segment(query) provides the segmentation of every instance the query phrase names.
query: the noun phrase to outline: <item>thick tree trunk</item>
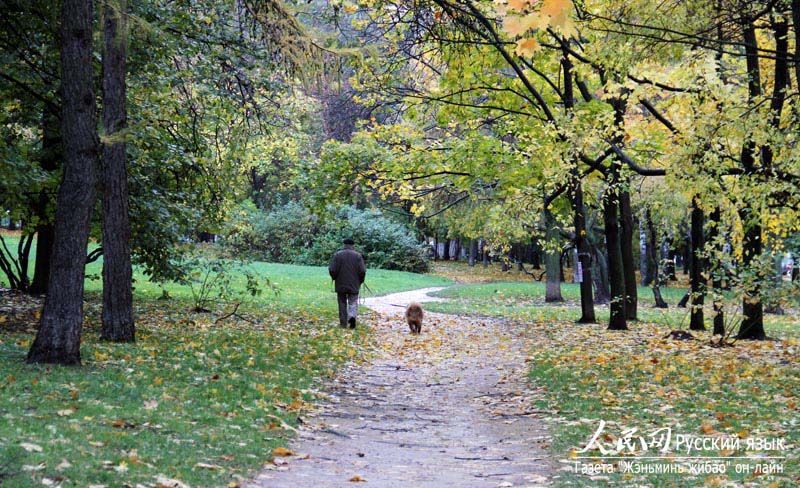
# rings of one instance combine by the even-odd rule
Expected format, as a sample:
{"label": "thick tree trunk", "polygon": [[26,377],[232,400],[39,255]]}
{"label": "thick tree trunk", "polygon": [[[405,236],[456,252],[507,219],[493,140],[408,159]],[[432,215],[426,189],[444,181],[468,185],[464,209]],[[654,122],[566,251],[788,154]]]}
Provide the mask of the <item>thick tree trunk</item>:
{"label": "thick tree trunk", "polygon": [[547,249],[545,253],[546,289],[545,302],[549,303],[556,302],[563,302],[563,298],[561,292],[560,267],[560,258],[561,254],[557,249],[549,250],[554,247],[559,235],[558,230],[555,225],[555,222],[550,212],[545,209],[545,220]]}
{"label": "thick tree trunk", "polygon": [[621,189],[619,194],[620,206],[620,245],[622,257],[623,273],[625,283],[626,307],[625,306],[626,318],[629,320],[637,320],[638,298],[638,285],[635,272],[635,262],[633,252],[633,231],[634,223],[629,191],[628,191],[626,182],[625,187]]}
{"label": "thick tree trunk", "polygon": [[[763,325],[763,305],[761,295],[761,288],[760,277],[755,277],[749,285],[743,297],[743,317],[737,338],[742,339],[764,340],[766,336]],[[742,246],[743,256],[743,265],[746,270],[753,272],[762,251],[762,233],[761,220],[757,210],[747,206],[739,210],[741,220],[745,228]],[[743,23],[743,38],[745,46],[750,102],[754,103],[757,97],[761,96],[761,89],[758,44],[755,28],[749,19],[745,19]],[[743,145],[741,153],[741,163],[746,175],[751,175],[756,171],[755,164],[755,145],[751,140],[747,140]]]}
{"label": "thick tree trunk", "polygon": [[446,261],[449,261],[451,257],[450,251],[451,247],[451,240],[447,238],[444,242],[442,259]]}
{"label": "thick tree trunk", "polygon": [[64,155],[64,172],[58,194],[55,221],[55,236],[47,294],[38,332],[27,357],[28,362],[41,363],[80,364],[80,343],[83,315],[84,271],[92,209],[94,203],[98,144],[96,129],[97,125],[93,78],[92,51],[92,31],[93,9],[92,0],[62,0],[61,21],[62,127]]}
{"label": "thick tree trunk", "polygon": [[704,275],[705,261],[702,255],[705,246],[704,231],[704,217],[703,212],[699,205],[698,196],[695,196],[692,200],[691,223],[691,268],[690,272],[691,292],[691,307],[690,330],[705,330],[703,309],[706,290],[706,278]]}
{"label": "thick tree trunk", "polygon": [[106,3],[104,11],[103,96],[103,124],[106,139],[103,146],[102,184],[103,190],[103,304],[101,338],[117,342],[131,342],[135,340],[135,329],[132,304],[132,275],[130,245],[130,231],[126,153],[126,145],[123,139],[126,125],[126,61],[127,25],[126,0]]}
{"label": "thick tree trunk", "polygon": [[477,258],[478,250],[478,240],[473,238],[470,242],[469,255],[468,265],[471,267],[474,267]]}
{"label": "thick tree trunk", "polygon": [[484,267],[488,267],[490,261],[489,256],[489,252],[487,244],[485,240],[482,240],[481,251],[482,260],[482,264]]}
{"label": "thick tree trunk", "polygon": [[626,299],[625,284],[619,231],[618,212],[619,206],[616,193],[616,177],[612,176],[610,185],[603,200],[604,216],[609,273],[610,295],[610,311],[609,330],[627,330]]}
{"label": "thick tree trunk", "polygon": [[[47,189],[42,189],[39,194],[36,211],[38,220],[37,227],[37,245],[33,279],[29,291],[34,294],[44,294],[47,290],[47,283],[49,278],[54,235],[54,227],[51,212],[52,200]],[[40,166],[44,171],[52,172],[57,170],[59,162],[63,156],[61,144],[60,128],[58,117],[45,106],[42,119],[42,151],[40,159]]]}
{"label": "thick tree trunk", "polygon": [[439,245],[438,234],[434,234],[433,251],[433,260],[435,261],[439,259]]}

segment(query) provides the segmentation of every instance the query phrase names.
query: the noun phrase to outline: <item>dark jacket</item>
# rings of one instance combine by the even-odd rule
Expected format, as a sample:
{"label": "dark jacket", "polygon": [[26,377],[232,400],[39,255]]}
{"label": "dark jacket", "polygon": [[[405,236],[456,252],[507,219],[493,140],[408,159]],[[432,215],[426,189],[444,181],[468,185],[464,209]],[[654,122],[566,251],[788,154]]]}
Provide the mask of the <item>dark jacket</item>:
{"label": "dark jacket", "polygon": [[344,248],[338,251],[333,256],[329,268],[329,273],[332,279],[335,280],[335,289],[337,293],[344,293],[357,294],[365,278],[366,268],[363,256],[351,246],[346,245]]}

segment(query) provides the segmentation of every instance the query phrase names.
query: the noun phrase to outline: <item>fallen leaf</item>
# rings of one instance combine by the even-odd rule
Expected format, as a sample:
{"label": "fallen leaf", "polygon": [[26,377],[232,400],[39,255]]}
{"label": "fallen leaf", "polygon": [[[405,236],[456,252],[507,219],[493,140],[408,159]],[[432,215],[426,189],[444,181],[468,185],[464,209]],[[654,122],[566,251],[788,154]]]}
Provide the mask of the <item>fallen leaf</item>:
{"label": "fallen leaf", "polygon": [[365,479],[358,475],[356,475],[347,480],[350,482],[366,482],[366,479]]}
{"label": "fallen leaf", "polygon": [[36,444],[30,443],[22,443],[18,444],[24,449],[29,452],[42,452],[43,448],[40,446]]}
{"label": "fallen leaf", "polygon": [[278,448],[274,448],[272,452],[272,456],[275,457],[282,456],[280,457],[293,456],[294,452],[284,447],[276,447]]}

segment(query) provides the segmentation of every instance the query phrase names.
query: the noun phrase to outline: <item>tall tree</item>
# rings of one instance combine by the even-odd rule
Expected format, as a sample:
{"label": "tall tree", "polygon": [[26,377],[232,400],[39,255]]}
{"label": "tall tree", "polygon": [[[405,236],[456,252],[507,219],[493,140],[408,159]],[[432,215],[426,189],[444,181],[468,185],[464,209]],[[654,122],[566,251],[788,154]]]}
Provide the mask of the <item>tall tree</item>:
{"label": "tall tree", "polygon": [[106,1],[103,15],[104,25],[103,80],[103,122],[104,134],[102,159],[103,253],[103,304],[101,338],[121,342],[135,341],[135,329],[132,307],[132,272],[131,263],[128,177],[126,159],[125,129],[127,120],[126,99],[127,0]]}
{"label": "tall tree", "polygon": [[93,0],[63,0],[61,18],[62,126],[64,158],[64,172],[57,199],[54,242],[48,290],[38,332],[27,357],[28,362],[39,363],[80,364],[80,345],[83,317],[84,271],[90,224],[95,195],[96,171],[98,151],[96,107],[93,81],[92,44]]}

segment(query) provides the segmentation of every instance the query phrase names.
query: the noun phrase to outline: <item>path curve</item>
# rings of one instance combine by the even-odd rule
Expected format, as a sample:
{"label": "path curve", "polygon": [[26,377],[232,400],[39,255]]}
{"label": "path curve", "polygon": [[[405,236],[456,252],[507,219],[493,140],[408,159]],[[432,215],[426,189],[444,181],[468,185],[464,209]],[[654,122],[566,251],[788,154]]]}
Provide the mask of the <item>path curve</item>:
{"label": "path curve", "polygon": [[428,288],[365,299],[365,305],[377,313],[366,321],[376,334],[377,354],[367,365],[348,365],[328,387],[329,401],[310,419],[290,448],[297,456],[277,459],[263,470],[247,487],[291,488],[306,487],[318,488],[356,486],[363,480],[368,487],[404,488],[544,486],[549,483],[552,466],[545,451],[549,440],[544,423],[532,406],[532,396],[537,394],[526,381],[528,341],[523,328],[503,321],[426,312],[422,335],[412,336],[403,320],[404,307],[412,301],[423,302],[442,300],[428,294],[443,288]]}

